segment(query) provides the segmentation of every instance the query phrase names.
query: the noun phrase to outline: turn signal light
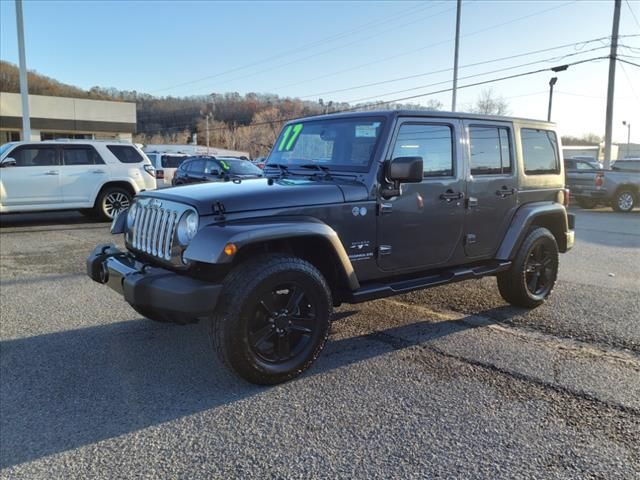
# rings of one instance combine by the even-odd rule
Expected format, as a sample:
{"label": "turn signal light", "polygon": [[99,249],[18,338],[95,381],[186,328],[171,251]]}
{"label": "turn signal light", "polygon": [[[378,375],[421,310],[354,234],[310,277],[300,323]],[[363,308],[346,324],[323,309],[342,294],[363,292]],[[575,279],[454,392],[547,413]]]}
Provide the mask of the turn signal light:
{"label": "turn signal light", "polygon": [[237,251],[237,247],[236,245],[232,243],[229,243],[225,245],[224,249],[224,253],[228,256],[234,256]]}

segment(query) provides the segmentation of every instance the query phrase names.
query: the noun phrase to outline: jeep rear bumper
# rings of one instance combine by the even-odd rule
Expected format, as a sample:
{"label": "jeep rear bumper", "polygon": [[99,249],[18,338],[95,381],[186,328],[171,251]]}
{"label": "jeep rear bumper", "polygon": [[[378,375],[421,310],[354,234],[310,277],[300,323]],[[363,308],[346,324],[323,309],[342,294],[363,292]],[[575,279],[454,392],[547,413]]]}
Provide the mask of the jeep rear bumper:
{"label": "jeep rear bumper", "polygon": [[139,261],[130,253],[119,250],[111,243],[97,246],[87,259],[86,263],[88,276],[98,283],[105,284],[122,295],[127,302],[134,307],[167,319],[181,323],[193,321],[200,317],[211,314],[215,308],[222,288],[221,284],[213,284],[182,275],[166,269],[150,266]]}
{"label": "jeep rear bumper", "polygon": [[574,246],[575,242],[575,214],[571,213],[568,213],[567,216],[568,230],[565,234],[566,241],[565,242],[565,248],[563,251],[563,253],[569,250]]}

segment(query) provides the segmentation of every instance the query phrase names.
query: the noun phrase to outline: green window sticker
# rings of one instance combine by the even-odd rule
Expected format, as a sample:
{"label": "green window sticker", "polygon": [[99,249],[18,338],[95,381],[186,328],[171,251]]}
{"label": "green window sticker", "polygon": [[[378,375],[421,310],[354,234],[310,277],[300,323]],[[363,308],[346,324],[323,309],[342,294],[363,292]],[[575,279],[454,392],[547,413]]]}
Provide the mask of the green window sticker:
{"label": "green window sticker", "polygon": [[283,134],[280,142],[278,146],[278,151],[291,151],[295,145],[296,142],[303,128],[303,124],[288,125]]}
{"label": "green window sticker", "polygon": [[230,168],[230,167],[225,161],[221,160],[219,162],[224,170],[229,170]]}

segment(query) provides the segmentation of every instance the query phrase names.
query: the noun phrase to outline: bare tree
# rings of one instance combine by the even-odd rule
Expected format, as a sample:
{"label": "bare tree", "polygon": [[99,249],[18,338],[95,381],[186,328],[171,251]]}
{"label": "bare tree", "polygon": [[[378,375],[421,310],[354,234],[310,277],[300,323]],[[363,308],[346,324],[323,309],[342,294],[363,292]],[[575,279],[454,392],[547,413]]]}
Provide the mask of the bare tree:
{"label": "bare tree", "polygon": [[507,102],[503,97],[496,95],[492,88],[482,90],[471,111],[475,113],[490,115],[509,115],[509,106]]}

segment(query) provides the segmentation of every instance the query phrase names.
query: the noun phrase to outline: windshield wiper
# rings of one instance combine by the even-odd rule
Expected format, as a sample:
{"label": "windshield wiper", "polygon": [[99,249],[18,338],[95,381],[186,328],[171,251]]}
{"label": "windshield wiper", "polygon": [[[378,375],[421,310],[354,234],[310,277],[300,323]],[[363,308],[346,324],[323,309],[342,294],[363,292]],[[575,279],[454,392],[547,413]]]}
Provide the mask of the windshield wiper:
{"label": "windshield wiper", "polygon": [[284,164],[274,163],[267,163],[269,164],[265,164],[264,169],[271,168],[277,168],[280,172],[280,174],[284,176],[285,174],[289,173],[288,170],[288,166]]}
{"label": "windshield wiper", "polygon": [[325,174],[325,178],[330,179],[332,176],[330,169],[328,167],[316,164],[302,164],[304,165],[299,165],[299,168],[310,169],[315,169]]}

